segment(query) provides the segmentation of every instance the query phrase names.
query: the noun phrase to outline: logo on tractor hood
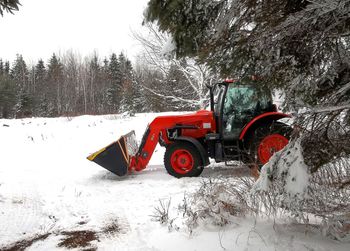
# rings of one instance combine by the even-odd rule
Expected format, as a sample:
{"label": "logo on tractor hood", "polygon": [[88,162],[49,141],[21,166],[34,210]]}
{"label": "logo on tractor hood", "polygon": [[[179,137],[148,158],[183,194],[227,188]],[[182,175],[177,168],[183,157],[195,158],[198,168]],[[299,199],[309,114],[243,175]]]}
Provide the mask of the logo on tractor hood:
{"label": "logo on tractor hood", "polygon": [[211,127],[211,123],[203,123],[203,129],[210,129]]}

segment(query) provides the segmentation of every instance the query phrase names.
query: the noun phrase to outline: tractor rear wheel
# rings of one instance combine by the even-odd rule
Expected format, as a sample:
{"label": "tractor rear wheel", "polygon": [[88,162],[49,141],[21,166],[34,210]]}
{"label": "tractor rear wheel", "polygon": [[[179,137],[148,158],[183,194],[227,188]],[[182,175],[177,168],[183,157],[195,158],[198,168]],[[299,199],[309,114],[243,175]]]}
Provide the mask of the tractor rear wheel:
{"label": "tractor rear wheel", "polygon": [[259,169],[268,162],[274,153],[279,151],[285,147],[288,144],[292,129],[287,125],[279,122],[275,122],[268,125],[260,127],[255,130],[251,136],[248,147],[249,151],[249,161],[247,161],[249,165],[258,166]]}
{"label": "tractor rear wheel", "polygon": [[190,143],[182,141],[177,141],[168,146],[165,153],[164,157],[164,161],[165,167],[168,173],[173,176],[177,178],[188,177],[195,177],[199,176],[202,172],[204,167],[202,161],[200,154],[195,146]]}

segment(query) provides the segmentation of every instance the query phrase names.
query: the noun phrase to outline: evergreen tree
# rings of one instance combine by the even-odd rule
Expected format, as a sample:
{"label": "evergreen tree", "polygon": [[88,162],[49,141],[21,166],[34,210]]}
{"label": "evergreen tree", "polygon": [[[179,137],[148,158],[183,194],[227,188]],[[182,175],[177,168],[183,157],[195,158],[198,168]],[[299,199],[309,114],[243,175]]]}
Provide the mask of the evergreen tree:
{"label": "evergreen tree", "polygon": [[41,59],[40,58],[36,66],[35,67],[35,77],[36,87],[40,89],[43,87],[46,77],[46,67],[45,69],[44,61]]}
{"label": "evergreen tree", "polygon": [[143,87],[140,82],[137,81],[135,77],[133,77],[132,86],[132,101],[131,110],[135,113],[147,112],[147,103],[145,99],[145,94],[144,96],[145,91]]}
{"label": "evergreen tree", "polygon": [[40,59],[34,68],[34,75],[33,79],[35,88],[34,92],[35,94],[34,100],[35,104],[35,115],[38,116],[49,116],[49,103],[50,103],[48,94],[50,91],[48,87],[47,81],[47,74],[43,59]]}
{"label": "evergreen tree", "polygon": [[121,112],[127,112],[131,114],[133,114],[142,110],[141,97],[141,91],[136,81],[134,74],[134,71],[131,62],[127,59],[121,53],[122,57],[120,55],[119,57],[122,69],[123,91],[123,95],[120,108]]}
{"label": "evergreen tree", "polygon": [[63,90],[62,90],[64,78],[63,71],[63,65],[60,61],[55,54],[53,54],[49,61],[49,63],[47,67],[47,78],[48,90],[47,94],[49,102],[47,110],[48,115],[51,116],[56,116],[61,115],[63,110],[62,107],[63,105],[62,100]]}
{"label": "evergreen tree", "polygon": [[10,65],[9,61],[5,61],[5,63],[1,58],[0,61],[0,75],[9,75],[10,73]]}
{"label": "evergreen tree", "polygon": [[11,70],[10,74],[12,78],[16,84],[17,90],[18,90],[16,100],[16,105],[15,109],[16,117],[24,117],[29,116],[32,114],[33,106],[33,102],[32,97],[30,92],[30,88],[28,78],[29,73],[28,72],[27,66],[22,56],[23,55],[17,55],[16,59]]}
{"label": "evergreen tree", "polygon": [[120,100],[119,112],[123,113],[124,112],[133,113],[132,108],[132,92],[131,88],[132,84],[132,73],[132,69],[131,64],[127,66],[127,60],[123,53],[120,53],[118,57],[119,64],[121,75],[121,86],[122,90]]}
{"label": "evergreen tree", "polygon": [[4,63],[2,59],[0,59],[0,118],[13,118],[15,115],[15,107],[16,103],[17,89],[16,82],[10,77],[9,72],[9,62]]}
{"label": "evergreen tree", "polygon": [[126,65],[126,71],[128,74],[128,80],[129,78],[131,84],[130,88],[131,92],[129,100],[129,110],[135,113],[145,112],[147,108],[145,106],[146,102],[145,102],[143,93],[145,92],[145,91],[142,85],[136,79],[134,70],[132,66],[131,61],[127,60]]}
{"label": "evergreen tree", "polygon": [[112,100],[111,95],[112,97],[112,92],[109,90],[110,88],[109,66],[109,62],[107,58],[104,58],[101,73],[101,81],[105,84],[105,88],[101,91],[103,91],[102,96],[102,101],[101,105],[103,110],[103,113],[110,113]]}
{"label": "evergreen tree", "polygon": [[111,54],[108,66],[108,73],[109,87],[107,90],[107,100],[109,108],[109,113],[114,113],[118,112],[119,108],[121,95],[122,87],[122,75],[120,63],[115,53]]}
{"label": "evergreen tree", "polygon": [[9,61],[6,61],[4,65],[4,72],[5,74],[9,74],[10,72],[10,65]]}
{"label": "evergreen tree", "polygon": [[4,73],[4,64],[1,58],[0,61],[0,75],[3,75]]}
{"label": "evergreen tree", "polygon": [[6,11],[10,13],[13,14],[13,11],[18,11],[19,6],[20,4],[19,0],[0,0],[0,15],[2,16],[5,10]]}
{"label": "evergreen tree", "polygon": [[27,66],[22,56],[22,55],[17,54],[16,57],[16,59],[11,70],[11,75],[12,77],[18,84],[19,85],[25,88],[27,88],[28,82],[28,71]]}
{"label": "evergreen tree", "polygon": [[0,118],[13,118],[15,115],[16,100],[18,88],[14,80],[9,77],[8,75],[4,74],[0,74]]}
{"label": "evergreen tree", "polygon": [[92,58],[90,60],[88,64],[88,78],[89,86],[88,90],[89,94],[89,102],[90,106],[89,109],[89,113],[93,114],[98,113],[103,113],[103,99],[105,87],[103,86],[104,84],[102,80],[102,68],[100,65],[99,59],[97,55],[98,54],[94,54]]}

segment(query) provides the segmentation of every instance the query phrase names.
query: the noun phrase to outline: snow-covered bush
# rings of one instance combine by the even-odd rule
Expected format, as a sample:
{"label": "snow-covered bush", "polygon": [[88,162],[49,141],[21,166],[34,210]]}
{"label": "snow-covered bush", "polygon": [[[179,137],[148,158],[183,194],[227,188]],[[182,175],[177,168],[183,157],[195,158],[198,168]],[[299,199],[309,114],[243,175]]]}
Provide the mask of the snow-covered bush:
{"label": "snow-covered bush", "polygon": [[203,179],[200,188],[194,193],[189,196],[185,196],[182,204],[179,205],[179,210],[183,215],[186,220],[189,227],[192,227],[198,224],[198,220],[203,220],[211,224],[216,225],[223,226],[231,222],[235,216],[244,216],[250,209],[247,195],[245,192],[252,184],[250,179],[239,178],[241,179],[228,180],[226,179]]}
{"label": "snow-covered bush", "polygon": [[250,198],[249,191],[254,183],[254,179],[249,177],[242,177],[238,178],[232,177],[222,177],[218,178],[204,178],[201,182],[200,186],[194,193],[185,194],[183,200],[174,208],[170,208],[170,200],[166,201],[160,201],[160,204],[155,207],[154,214],[151,216],[154,220],[167,225],[169,230],[178,230],[182,228],[192,234],[194,229],[201,225],[212,225],[220,227],[230,224],[235,223],[237,217],[241,217],[249,214],[256,213]]}
{"label": "snow-covered bush", "polygon": [[158,222],[162,224],[168,224],[170,219],[169,218],[169,209],[171,204],[171,200],[170,199],[165,201],[163,200],[159,200],[159,205],[155,206],[154,211],[154,213],[150,216],[154,219],[153,220]]}

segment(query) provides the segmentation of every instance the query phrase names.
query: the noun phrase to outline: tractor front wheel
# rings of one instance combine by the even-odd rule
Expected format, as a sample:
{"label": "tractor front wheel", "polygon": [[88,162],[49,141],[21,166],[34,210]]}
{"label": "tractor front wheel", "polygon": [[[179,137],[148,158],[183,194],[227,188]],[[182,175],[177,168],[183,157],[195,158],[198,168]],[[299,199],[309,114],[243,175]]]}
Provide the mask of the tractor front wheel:
{"label": "tractor front wheel", "polygon": [[258,165],[259,169],[268,162],[274,153],[279,151],[285,147],[288,144],[290,135],[292,130],[289,126],[278,122],[276,122],[266,126],[260,127],[255,130],[251,138],[250,145],[250,152],[249,157],[250,155],[251,164]]}
{"label": "tractor front wheel", "polygon": [[199,176],[202,172],[204,167],[202,161],[201,157],[198,151],[195,146],[187,142],[179,141],[173,143],[167,147],[164,158],[165,167],[168,173],[173,176],[177,178],[188,177],[195,177]]}

